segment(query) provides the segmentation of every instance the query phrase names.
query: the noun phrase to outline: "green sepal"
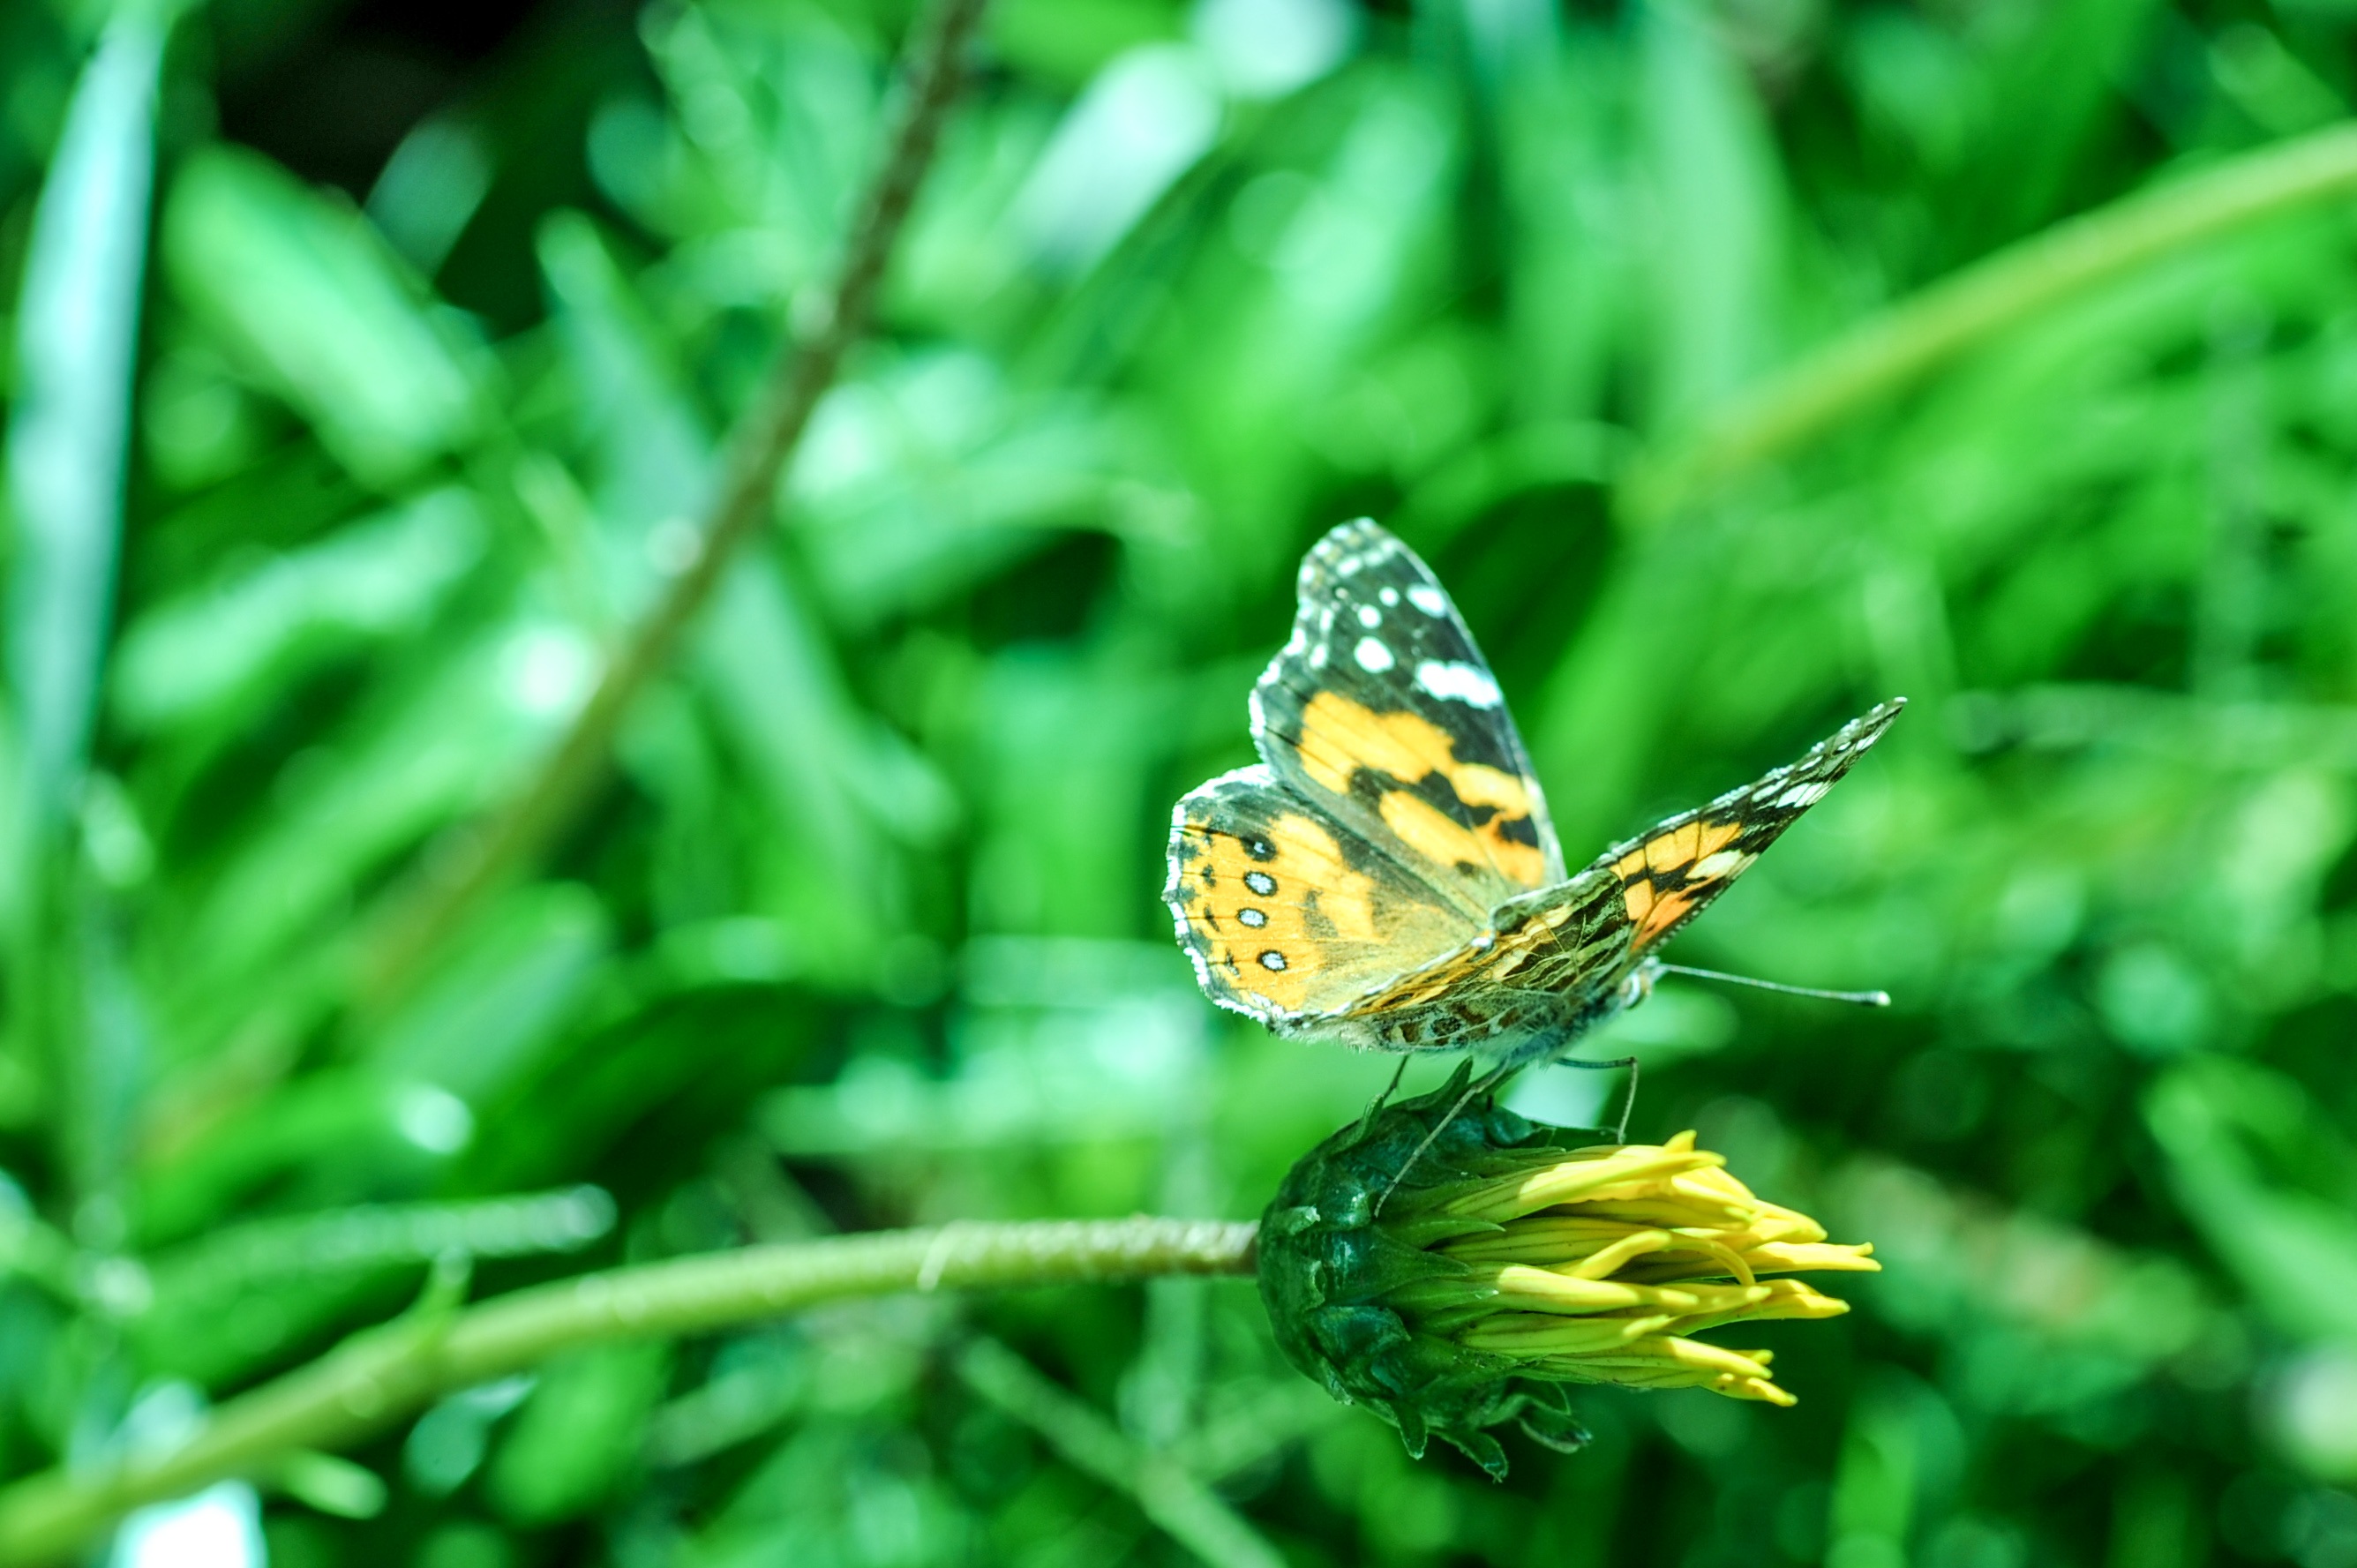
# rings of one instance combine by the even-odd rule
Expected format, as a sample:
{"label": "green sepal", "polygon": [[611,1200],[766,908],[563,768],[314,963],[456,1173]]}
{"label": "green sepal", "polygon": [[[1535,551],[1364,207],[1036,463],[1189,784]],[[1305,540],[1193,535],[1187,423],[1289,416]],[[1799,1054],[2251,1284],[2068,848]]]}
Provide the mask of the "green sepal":
{"label": "green sepal", "polygon": [[1504,1227],[1493,1221],[1468,1217],[1436,1214],[1425,1216],[1404,1217],[1385,1228],[1389,1232],[1411,1245],[1420,1248],[1428,1248],[1464,1236],[1503,1232]]}

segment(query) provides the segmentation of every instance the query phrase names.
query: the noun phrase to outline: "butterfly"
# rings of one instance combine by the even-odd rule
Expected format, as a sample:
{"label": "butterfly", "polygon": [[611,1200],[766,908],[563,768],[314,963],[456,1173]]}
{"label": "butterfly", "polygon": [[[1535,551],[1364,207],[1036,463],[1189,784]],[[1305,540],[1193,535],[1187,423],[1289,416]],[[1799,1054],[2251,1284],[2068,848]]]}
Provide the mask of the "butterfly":
{"label": "butterfly", "polygon": [[1251,693],[1251,733],[1262,762],[1211,779],[1184,797],[1174,811],[1165,899],[1202,988],[1212,1001],[1285,1033],[1399,1053],[1498,1044],[1510,1065],[1558,1057],[1590,1026],[1644,998],[1663,969],[1657,950],[1733,882],[1886,732],[1905,703],[1899,698],[1872,708],[1789,765],[1607,849],[1576,874],[1568,874],[1537,778],[1492,674],[1450,599],[1422,559],[1371,520],[1335,527],[1303,559],[1293,632]]}

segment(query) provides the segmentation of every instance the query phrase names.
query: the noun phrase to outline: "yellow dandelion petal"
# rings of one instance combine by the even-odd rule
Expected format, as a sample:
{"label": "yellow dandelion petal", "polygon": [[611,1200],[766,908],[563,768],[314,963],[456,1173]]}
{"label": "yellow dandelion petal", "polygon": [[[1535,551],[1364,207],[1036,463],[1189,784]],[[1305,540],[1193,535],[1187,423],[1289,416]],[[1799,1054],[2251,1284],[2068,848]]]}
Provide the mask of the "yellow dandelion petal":
{"label": "yellow dandelion petal", "polygon": [[1513,1314],[1490,1319],[1459,1336],[1459,1342],[1472,1348],[1520,1358],[1583,1357],[1634,1343],[1658,1332],[1670,1320],[1661,1316],[1631,1318],[1552,1316],[1544,1315]]}
{"label": "yellow dandelion petal", "polygon": [[1827,1240],[1827,1233],[1819,1222],[1805,1214],[1773,1204],[1761,1204],[1760,1222],[1765,1231],[1773,1231],[1764,1239],[1781,1241],[1822,1241]]}
{"label": "yellow dandelion petal", "polygon": [[1631,1145],[1612,1157],[1583,1161],[1560,1160],[1545,1166],[1485,1183],[1456,1197],[1446,1207],[1449,1213],[1499,1221],[1554,1206],[1582,1200],[1630,1184],[1658,1180],[1702,1165],[1719,1163],[1722,1157],[1709,1153]]}
{"label": "yellow dandelion petal", "polygon": [[1746,1255],[1756,1273],[1803,1271],[1840,1272],[1880,1272],[1881,1264],[1872,1257],[1872,1244],[1843,1245],[1825,1243],[1774,1243],[1748,1250]]}
{"label": "yellow dandelion petal", "polygon": [[1665,1229],[1717,1231],[1748,1227],[1753,1217],[1749,1211],[1680,1195],[1648,1196],[1632,1194],[1593,1198],[1582,1203],[1579,1212],[1583,1217],[1618,1220]]}
{"label": "yellow dandelion petal", "polygon": [[1619,1272],[1624,1264],[1641,1256],[1660,1252],[1675,1245],[1678,1239],[1667,1230],[1652,1230],[1634,1232],[1609,1245],[1599,1248],[1578,1262],[1574,1271],[1577,1277],[1587,1279],[1603,1279]]}
{"label": "yellow dandelion petal", "polygon": [[1589,1257],[1632,1236],[1650,1234],[1660,1229],[1615,1220],[1592,1219],[1566,1215],[1534,1215],[1506,1221],[1501,1230],[1468,1235],[1439,1244],[1436,1250],[1470,1262],[1527,1262],[1552,1265]]}
{"label": "yellow dandelion petal", "polygon": [[1767,1376],[1768,1357],[1756,1352],[1736,1350],[1676,1335],[1655,1332],[1595,1359],[1602,1365],[1624,1365],[1635,1369],[1674,1367],[1713,1372],[1730,1372],[1746,1376]]}
{"label": "yellow dandelion petal", "polygon": [[1760,1201],[1749,1187],[1722,1165],[1695,1171],[1684,1179],[1724,1197],[1731,1197],[1748,1205],[1758,1205]]}
{"label": "yellow dandelion petal", "polygon": [[1781,1386],[1764,1380],[1730,1378],[1713,1382],[1710,1386],[1713,1391],[1737,1399],[1768,1403],[1790,1409],[1798,1402],[1796,1396]]}
{"label": "yellow dandelion petal", "polygon": [[1501,1268],[1494,1278],[1497,1296],[1501,1305],[1514,1309],[1569,1313],[1602,1312],[1631,1308],[1651,1308],[1680,1313],[1711,1309],[1717,1305],[1713,1297],[1698,1292],[1587,1278],[1516,1263]]}
{"label": "yellow dandelion petal", "polygon": [[1704,1311],[1680,1317],[1674,1330],[1681,1334],[1700,1333],[1735,1322],[1750,1323],[1786,1320],[1821,1320],[1845,1315],[1850,1310],[1847,1303],[1820,1294],[1791,1281],[1777,1280],[1759,1287],[1765,1293],[1760,1299],[1733,1310]]}

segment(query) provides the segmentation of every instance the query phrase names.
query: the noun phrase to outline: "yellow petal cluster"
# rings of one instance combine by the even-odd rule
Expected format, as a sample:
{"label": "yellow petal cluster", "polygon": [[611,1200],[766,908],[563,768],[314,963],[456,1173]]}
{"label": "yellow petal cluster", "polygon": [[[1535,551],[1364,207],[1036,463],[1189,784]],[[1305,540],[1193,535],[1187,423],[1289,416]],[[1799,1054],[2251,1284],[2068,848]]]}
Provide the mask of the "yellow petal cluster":
{"label": "yellow petal cluster", "polygon": [[1458,1189],[1437,1206],[1437,1214],[1480,1226],[1432,1247],[1472,1270],[1422,1303],[1421,1326],[1471,1348],[1523,1361],[1529,1376],[1655,1388],[1701,1387],[1732,1397],[1791,1405],[1794,1396],[1774,1383],[1769,1350],[1736,1350],[1697,1341],[1693,1335],[1729,1325],[1840,1316],[1847,1305],[1783,1275],[1803,1271],[1878,1271],[1869,1245],[1833,1245],[1814,1219],[1760,1198],[1725,1170],[1723,1156],[1696,1148],[1691,1131],[1659,1145],[1616,1145],[1530,1152],[1524,1167]]}

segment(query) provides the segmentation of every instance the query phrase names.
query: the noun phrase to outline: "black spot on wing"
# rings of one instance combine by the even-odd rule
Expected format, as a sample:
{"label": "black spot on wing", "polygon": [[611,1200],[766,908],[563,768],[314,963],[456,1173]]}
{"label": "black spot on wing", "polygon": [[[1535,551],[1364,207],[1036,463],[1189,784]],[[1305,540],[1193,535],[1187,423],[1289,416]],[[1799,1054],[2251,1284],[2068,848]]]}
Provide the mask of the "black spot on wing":
{"label": "black spot on wing", "polygon": [[1525,818],[1509,818],[1499,825],[1499,832],[1507,840],[1543,849],[1544,845],[1537,827],[1532,820]]}

